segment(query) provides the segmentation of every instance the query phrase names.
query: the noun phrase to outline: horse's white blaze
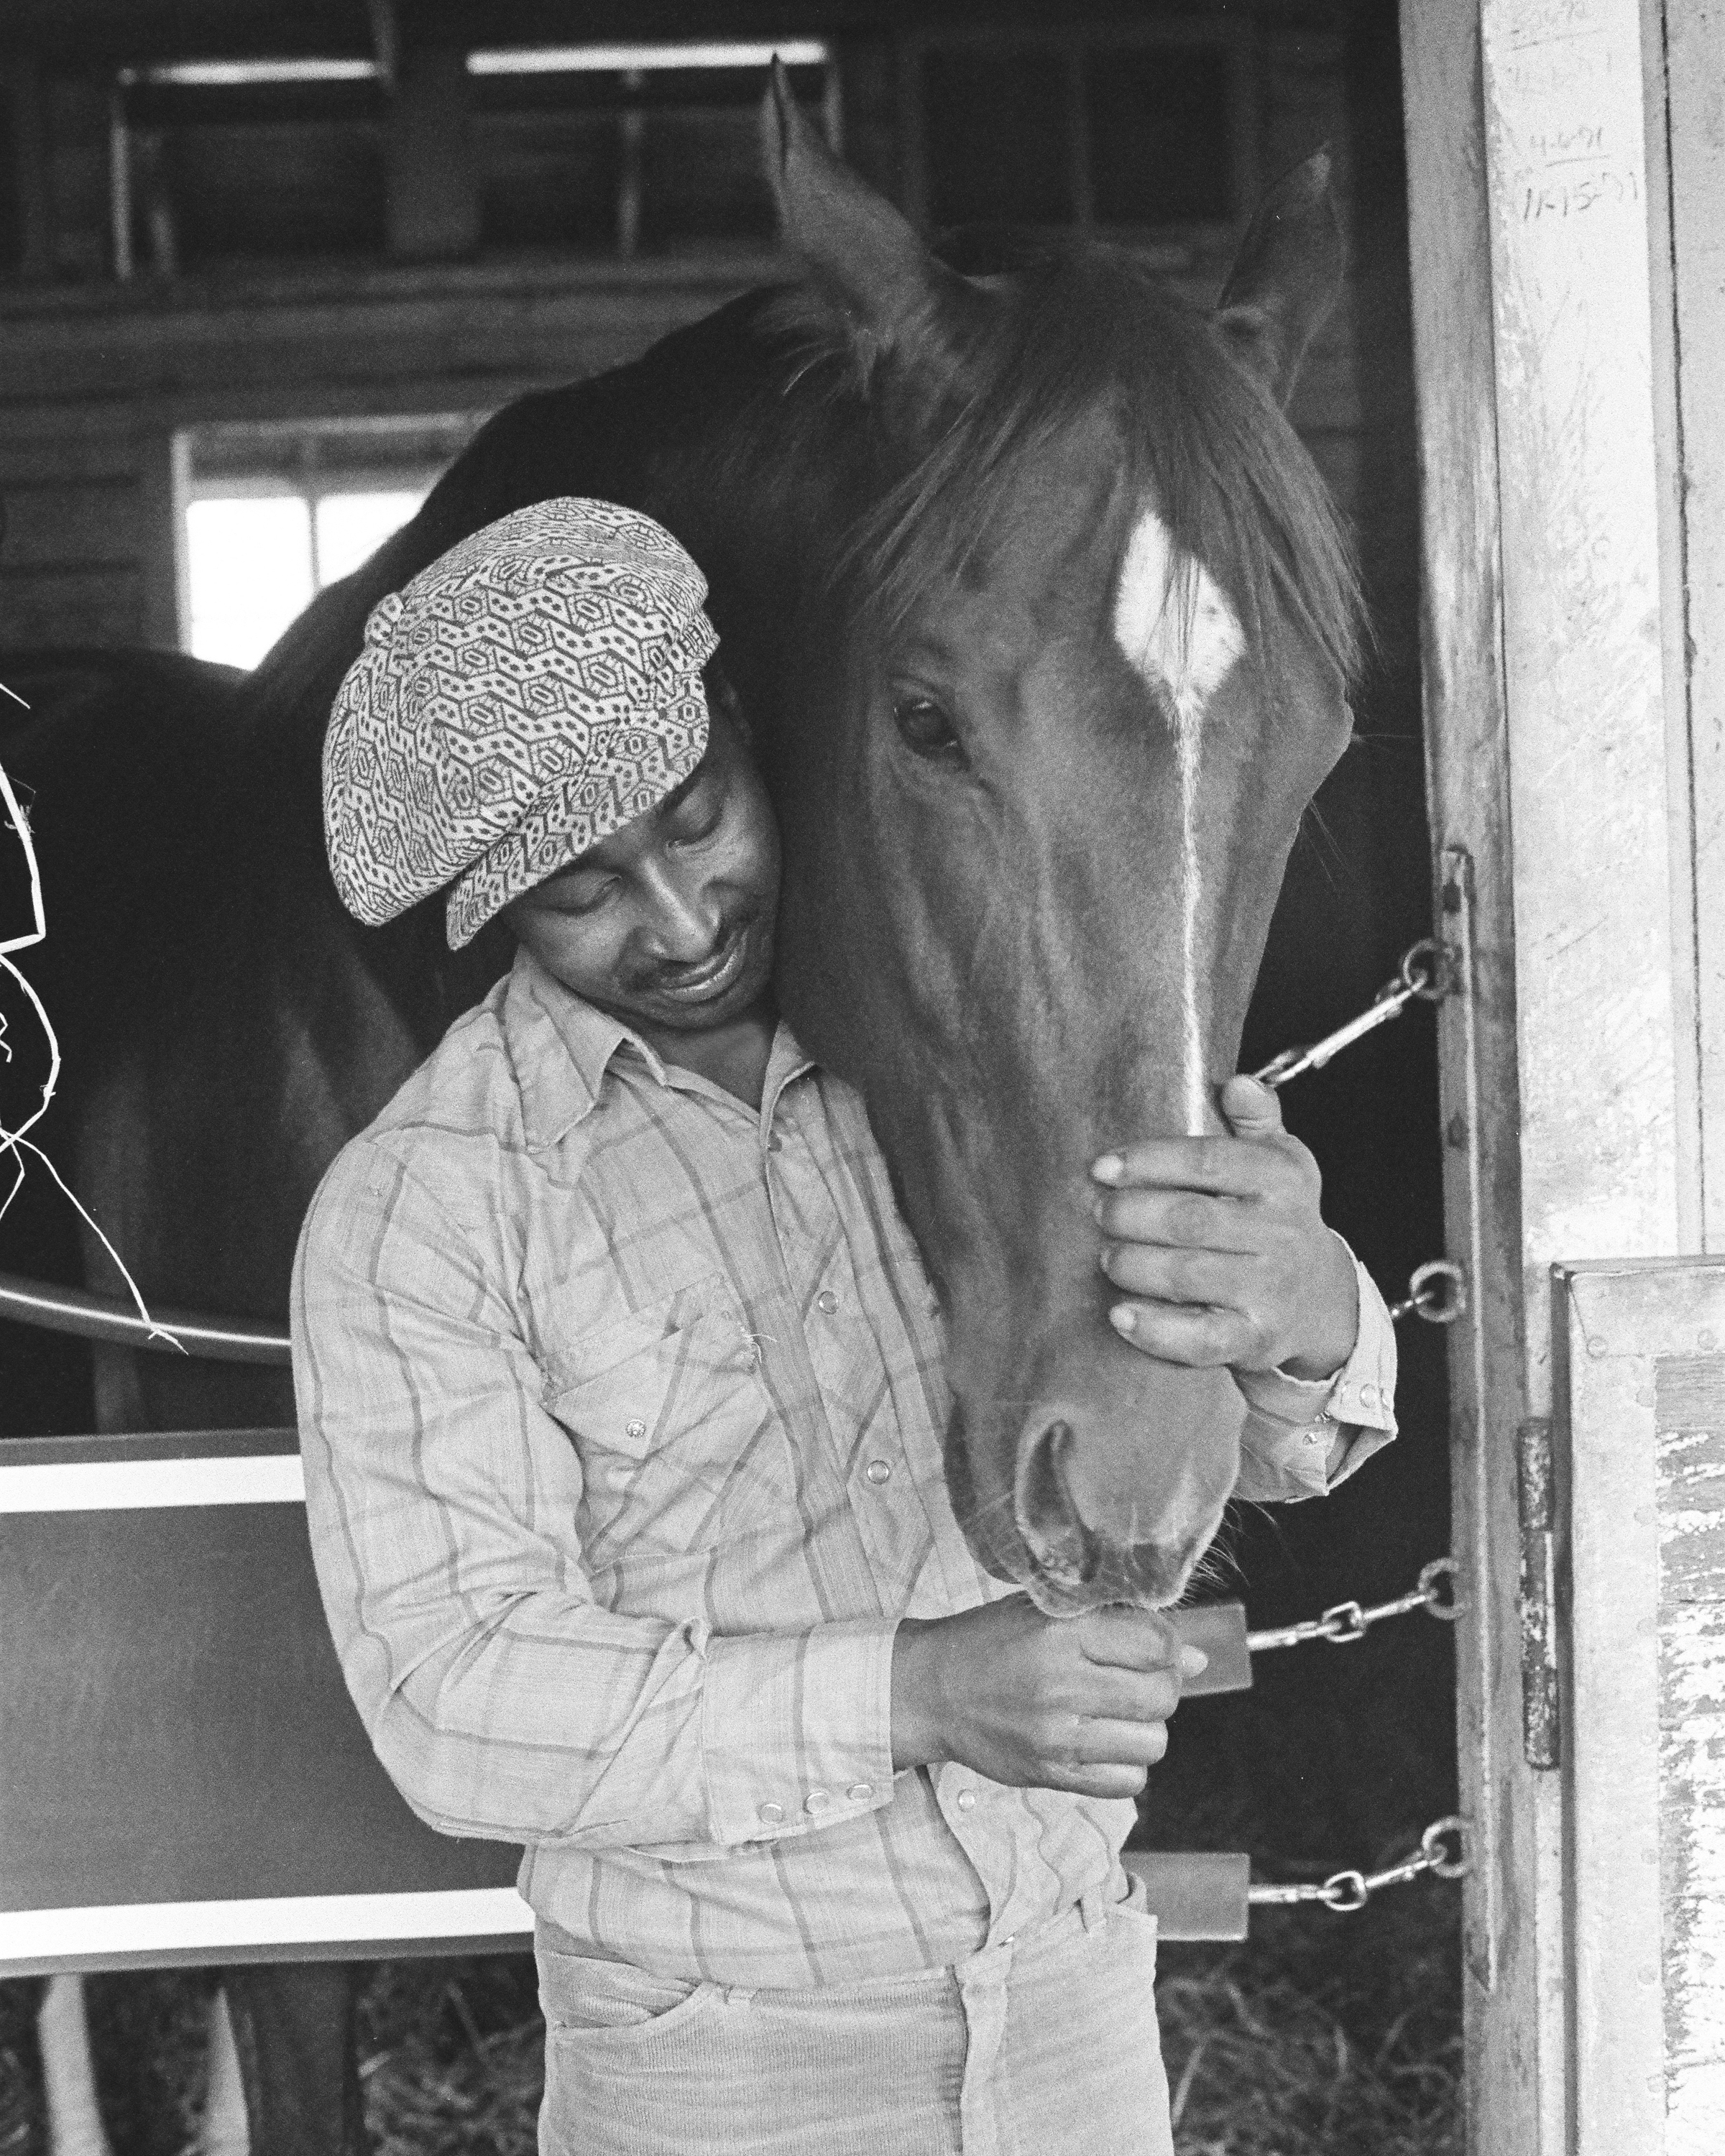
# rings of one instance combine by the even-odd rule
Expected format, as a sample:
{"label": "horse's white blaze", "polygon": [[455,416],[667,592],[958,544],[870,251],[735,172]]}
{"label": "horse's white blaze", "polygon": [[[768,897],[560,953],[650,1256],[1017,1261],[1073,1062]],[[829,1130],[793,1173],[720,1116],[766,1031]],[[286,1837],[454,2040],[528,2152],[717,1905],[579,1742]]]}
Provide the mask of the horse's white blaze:
{"label": "horse's white blaze", "polygon": [[1210,1119],[1198,986],[1196,942],[1200,890],[1196,815],[1204,711],[1244,649],[1242,631],[1231,606],[1202,564],[1177,550],[1157,513],[1147,509],[1131,535],[1121,568],[1113,619],[1115,638],[1134,670],[1165,690],[1173,706],[1181,791],[1183,1043],[1186,1121],[1191,1134],[1202,1134]]}

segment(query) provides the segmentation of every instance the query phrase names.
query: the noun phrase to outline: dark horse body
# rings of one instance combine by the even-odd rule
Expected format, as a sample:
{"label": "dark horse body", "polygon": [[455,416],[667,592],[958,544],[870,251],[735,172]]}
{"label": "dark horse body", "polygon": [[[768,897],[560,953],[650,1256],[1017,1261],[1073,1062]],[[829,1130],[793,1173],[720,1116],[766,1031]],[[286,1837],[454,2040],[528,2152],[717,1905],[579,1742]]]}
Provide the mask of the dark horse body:
{"label": "dark horse body", "polygon": [[[955,1507],[980,1557],[1052,1609],[1173,1598],[1214,1529],[1236,1472],[1240,1402],[1225,1373],[1151,1364],[1112,1338],[1087,1202],[1087,1162],[1127,1136],[1204,1127],[1215,1082],[1230,1070],[1271,911],[1301,812],[1345,742],[1353,595],[1332,512],[1278,405],[1337,273],[1323,174],[1302,167],[1261,214],[1218,317],[1198,317],[1102,249],[942,265],[780,110],[774,161],[788,231],[811,268],[806,289],[747,297],[610,376],[514,404],[483,430],[412,522],[355,576],[322,595],[250,677],[171,658],[89,656],[31,672],[53,717],[7,747],[8,766],[32,788],[50,935],[31,971],[63,1033],[68,1089],[44,1135],[152,1301],[280,1322],[299,1224],[321,1171],[508,959],[501,929],[452,957],[434,905],[372,932],[341,911],[322,858],[318,767],[325,717],[372,604],[465,534],[531,500],[575,493],[626,501],[660,518],[703,565],[727,669],[750,712],[786,839],[779,993],[810,1052],[860,1085],[948,1315],[955,1409],[947,1456]],[[110,1352],[98,1367],[98,1414],[109,1429],[290,1422],[286,1373]],[[351,2128],[352,2076],[302,2071],[279,2048],[260,2148],[329,2147]],[[272,2020],[263,2015],[240,2046],[269,2082]],[[120,1285],[92,1245],[90,1283]]]}

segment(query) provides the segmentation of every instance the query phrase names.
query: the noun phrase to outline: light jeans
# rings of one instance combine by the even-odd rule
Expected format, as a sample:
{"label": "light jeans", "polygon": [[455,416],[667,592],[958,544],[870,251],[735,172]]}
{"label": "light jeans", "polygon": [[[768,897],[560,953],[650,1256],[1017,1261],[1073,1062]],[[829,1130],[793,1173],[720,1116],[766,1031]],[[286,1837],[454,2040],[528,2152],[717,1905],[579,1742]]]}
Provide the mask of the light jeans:
{"label": "light jeans", "polygon": [[539,2156],[1173,2156],[1154,2005],[1156,1929],[1136,1881],[1131,1896],[1111,1907],[1098,1894],[1062,1917],[949,1967],[848,1986],[753,1989],[660,1979],[628,1965],[537,1948],[540,1988],[547,2022],[547,2082],[539,2123]]}

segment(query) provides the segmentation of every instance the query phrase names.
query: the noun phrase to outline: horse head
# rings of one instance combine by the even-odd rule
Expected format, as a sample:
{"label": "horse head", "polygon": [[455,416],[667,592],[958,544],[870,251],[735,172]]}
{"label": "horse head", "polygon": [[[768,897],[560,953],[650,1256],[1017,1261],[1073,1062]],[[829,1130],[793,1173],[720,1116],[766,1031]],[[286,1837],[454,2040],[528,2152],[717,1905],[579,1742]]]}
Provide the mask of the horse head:
{"label": "horse head", "polygon": [[787,235],[808,266],[807,287],[779,305],[778,328],[795,351],[781,410],[816,414],[838,483],[797,539],[797,632],[785,636],[762,748],[786,839],[778,978],[785,1011],[812,1054],[860,1086],[943,1307],[949,1341],[948,1487],[974,1555],[1052,1611],[1174,1599],[1217,1527],[1237,1473],[1243,1402],[1228,1373],[1154,1362],[1115,1336],[1092,1207],[1096,1156],[1142,1135],[1213,1133],[1288,853],[1303,810],[1349,737],[1345,690],[1358,634],[1356,587],[1336,512],[1282,410],[1296,367],[1340,281],[1339,242],[1321,157],[1291,173],[1260,209],[1214,313],[1189,308],[1119,251],[1083,241],[938,259],[892,208],[824,151],[782,95],[769,105],[769,156]]}

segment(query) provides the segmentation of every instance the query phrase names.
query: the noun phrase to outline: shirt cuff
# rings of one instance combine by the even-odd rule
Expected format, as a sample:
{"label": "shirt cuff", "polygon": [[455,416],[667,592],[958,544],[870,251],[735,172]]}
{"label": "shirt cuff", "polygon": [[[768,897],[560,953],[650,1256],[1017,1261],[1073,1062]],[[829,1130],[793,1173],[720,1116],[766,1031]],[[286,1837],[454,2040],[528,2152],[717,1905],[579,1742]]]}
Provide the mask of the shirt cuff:
{"label": "shirt cuff", "polygon": [[869,1619],[835,1623],[798,1634],[751,1635],[709,1639],[703,1691],[702,1738],[711,1838],[725,1846],[786,1837],[856,1817],[892,1801],[891,1671],[896,1620]]}
{"label": "shirt cuff", "polygon": [[[1358,1317],[1354,1348],[1347,1363],[1331,1378],[1308,1381],[1280,1369],[1233,1373],[1249,1408],[1241,1434],[1241,1471],[1235,1494],[1252,1502],[1288,1502],[1327,1494],[1394,1437],[1397,1358],[1393,1323],[1375,1284],[1350,1250],[1358,1282]],[[1332,1470],[1329,1463],[1339,1441],[1343,1450]]]}

